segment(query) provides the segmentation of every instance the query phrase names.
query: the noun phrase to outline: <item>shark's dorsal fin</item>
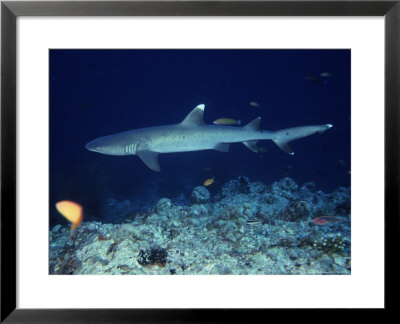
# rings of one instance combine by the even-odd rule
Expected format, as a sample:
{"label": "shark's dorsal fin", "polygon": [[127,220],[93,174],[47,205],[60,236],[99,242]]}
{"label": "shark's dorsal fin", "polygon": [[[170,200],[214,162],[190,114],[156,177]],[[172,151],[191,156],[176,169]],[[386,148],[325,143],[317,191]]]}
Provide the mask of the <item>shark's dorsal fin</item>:
{"label": "shark's dorsal fin", "polygon": [[141,150],[143,151],[137,151],[136,153],[143,162],[151,169],[155,171],[161,171],[160,168],[158,161],[158,155],[159,153],[151,151],[145,150]]}
{"label": "shark's dorsal fin", "polygon": [[250,129],[257,130],[255,131],[260,131],[260,129],[261,117],[257,117],[246,125],[243,127]]}
{"label": "shark's dorsal fin", "polygon": [[200,126],[207,125],[204,123],[203,116],[205,105],[203,104],[199,104],[201,105],[196,106],[186,117],[181,123],[181,125],[193,125],[191,126],[197,125],[195,126]]}

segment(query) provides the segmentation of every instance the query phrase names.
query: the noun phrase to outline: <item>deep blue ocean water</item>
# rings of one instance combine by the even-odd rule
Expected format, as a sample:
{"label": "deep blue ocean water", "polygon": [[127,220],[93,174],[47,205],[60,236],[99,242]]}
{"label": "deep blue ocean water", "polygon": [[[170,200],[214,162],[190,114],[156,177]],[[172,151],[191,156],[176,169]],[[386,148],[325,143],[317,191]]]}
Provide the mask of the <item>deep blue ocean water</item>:
{"label": "deep blue ocean water", "polygon": [[[252,181],[261,181],[268,185],[287,176],[293,178],[299,185],[312,180],[321,191],[330,192],[341,186],[350,186],[350,54],[350,50],[50,50],[50,225],[67,224],[53,207],[57,201],[68,199],[78,202],[85,207],[85,220],[122,221],[106,219],[104,211],[114,201],[130,200],[139,210],[153,207],[161,196],[185,203],[194,188],[214,176],[216,181],[208,188],[213,196],[217,194],[224,183],[239,176],[247,176]],[[221,116],[241,120],[244,125],[257,117],[262,117],[261,129],[275,130],[297,126],[330,123],[335,126],[322,135],[317,134],[292,142],[294,156],[284,153],[271,141],[261,141],[257,144],[267,152],[254,153],[240,143],[232,144],[228,153],[211,150],[182,153],[160,154],[159,159],[161,172],[153,172],[136,156],[109,156],[85,150],[85,144],[95,138],[137,128],[178,123],[198,104],[205,104],[204,120],[209,124]],[[250,106],[251,101],[258,103],[259,107]],[[320,77],[325,72],[331,76]]]}

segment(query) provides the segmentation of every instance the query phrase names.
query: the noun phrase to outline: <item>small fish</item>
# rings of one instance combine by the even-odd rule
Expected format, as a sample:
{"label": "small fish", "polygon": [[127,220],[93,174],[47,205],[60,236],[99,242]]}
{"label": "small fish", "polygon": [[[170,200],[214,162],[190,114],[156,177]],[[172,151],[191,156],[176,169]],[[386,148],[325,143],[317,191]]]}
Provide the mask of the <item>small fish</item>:
{"label": "small fish", "polygon": [[212,184],[214,181],[214,177],[206,180],[205,181],[203,184],[204,186],[208,186]]}
{"label": "small fish", "polygon": [[75,230],[80,224],[82,222],[83,216],[83,210],[82,206],[77,203],[70,201],[65,200],[56,203],[56,208],[66,219],[72,223],[71,227],[71,231]]}
{"label": "small fish", "polygon": [[343,160],[339,160],[338,163],[339,165],[344,166],[346,165],[346,162]]}
{"label": "small fish", "polygon": [[312,75],[308,75],[304,78],[307,80],[314,82],[314,83],[323,84],[327,83],[328,81],[323,79],[318,76]]}
{"label": "small fish", "polygon": [[254,224],[261,223],[261,221],[259,220],[247,220],[247,224]]}
{"label": "small fish", "polygon": [[263,147],[258,147],[258,151],[264,153],[268,152],[268,149],[267,149]]}
{"label": "small fish", "polygon": [[204,167],[202,170],[206,172],[208,172],[212,170],[212,168],[208,167]]}
{"label": "small fish", "polygon": [[222,125],[241,125],[241,121],[239,120],[234,119],[230,118],[220,118],[213,121],[213,124]]}
{"label": "small fish", "polygon": [[331,73],[327,72],[324,72],[320,73],[320,76],[323,77],[330,77],[333,75]]}
{"label": "small fish", "polygon": [[254,107],[260,107],[260,104],[258,102],[254,101],[250,101],[249,104],[250,105]]}
{"label": "small fish", "polygon": [[339,221],[339,219],[337,217],[333,216],[320,216],[311,220],[312,223],[319,225],[325,225]]}

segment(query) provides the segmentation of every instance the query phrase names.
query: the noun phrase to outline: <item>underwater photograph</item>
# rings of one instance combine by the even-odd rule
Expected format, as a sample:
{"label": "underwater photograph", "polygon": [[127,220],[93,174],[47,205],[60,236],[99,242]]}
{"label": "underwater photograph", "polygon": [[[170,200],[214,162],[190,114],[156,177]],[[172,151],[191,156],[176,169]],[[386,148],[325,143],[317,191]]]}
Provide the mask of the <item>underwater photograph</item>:
{"label": "underwater photograph", "polygon": [[72,275],[351,275],[351,50],[345,49],[49,49],[49,274]]}

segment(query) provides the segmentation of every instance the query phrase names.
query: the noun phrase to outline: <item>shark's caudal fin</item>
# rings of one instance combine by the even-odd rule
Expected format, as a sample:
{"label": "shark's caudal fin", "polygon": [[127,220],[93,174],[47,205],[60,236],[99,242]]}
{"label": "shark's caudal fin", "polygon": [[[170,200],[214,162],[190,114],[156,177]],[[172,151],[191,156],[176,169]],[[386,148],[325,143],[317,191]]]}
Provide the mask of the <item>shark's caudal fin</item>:
{"label": "shark's caudal fin", "polygon": [[288,143],[294,140],[311,135],[317,132],[321,134],[325,131],[333,126],[332,124],[326,124],[322,125],[303,126],[291,128],[280,130],[275,132],[272,140],[284,151],[292,155],[294,154],[294,152]]}

